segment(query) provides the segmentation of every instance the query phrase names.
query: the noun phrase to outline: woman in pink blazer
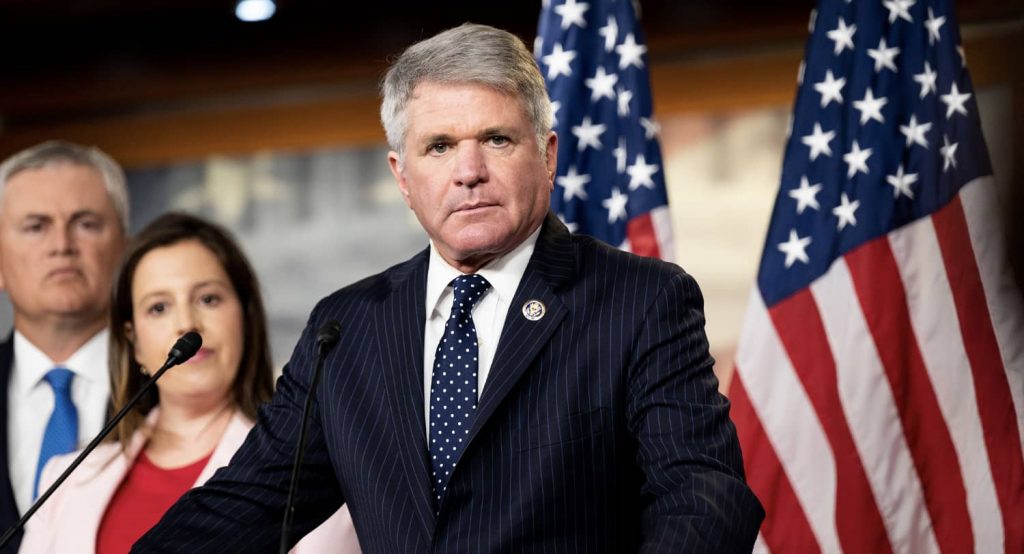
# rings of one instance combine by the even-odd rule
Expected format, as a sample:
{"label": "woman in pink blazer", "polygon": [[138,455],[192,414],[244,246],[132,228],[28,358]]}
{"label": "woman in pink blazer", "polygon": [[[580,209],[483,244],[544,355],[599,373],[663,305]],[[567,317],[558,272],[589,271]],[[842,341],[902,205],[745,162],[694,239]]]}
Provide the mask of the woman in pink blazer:
{"label": "woman in pink blazer", "polygon": [[[252,427],[258,406],[270,398],[272,375],[263,308],[256,276],[239,248],[223,228],[185,214],[168,214],[153,222],[137,235],[129,246],[116,283],[111,304],[111,370],[114,410],[120,409],[162,364],[170,347],[179,336],[194,329],[203,337],[203,346],[188,362],[167,372],[116,429],[113,439],[97,448],[28,523],[20,552],[29,554],[74,552],[105,554],[125,552],[186,490],[204,483],[219,468],[227,464]],[[349,512],[345,506],[302,540],[293,551],[356,554],[360,552]],[[52,483],[74,458],[73,454],[53,458],[43,471],[40,490]]]}

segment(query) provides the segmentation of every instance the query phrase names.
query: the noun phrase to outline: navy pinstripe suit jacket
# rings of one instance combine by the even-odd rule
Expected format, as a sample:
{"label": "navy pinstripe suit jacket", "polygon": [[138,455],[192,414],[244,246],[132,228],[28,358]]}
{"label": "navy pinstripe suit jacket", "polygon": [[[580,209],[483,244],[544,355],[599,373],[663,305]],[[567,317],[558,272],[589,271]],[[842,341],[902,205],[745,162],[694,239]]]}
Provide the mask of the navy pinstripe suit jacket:
{"label": "navy pinstripe suit jacket", "polygon": [[[570,235],[557,218],[549,214],[510,310],[467,444],[438,507],[432,498],[424,425],[422,377],[427,252],[332,294],[318,303],[270,402],[261,412],[258,424],[231,462],[203,487],[190,492],[136,545],[132,552],[268,552],[276,549],[302,407],[310,379],[316,329],[327,319],[338,319],[345,331],[326,363],[310,430],[293,536],[300,538],[347,501],[365,553],[476,552],[749,552],[765,513],[744,481],[740,451],[725,399],[718,392],[703,326],[703,299],[693,279],[676,266],[619,252],[587,237]],[[524,318],[519,307],[533,298],[546,304],[546,315],[536,322]]]}

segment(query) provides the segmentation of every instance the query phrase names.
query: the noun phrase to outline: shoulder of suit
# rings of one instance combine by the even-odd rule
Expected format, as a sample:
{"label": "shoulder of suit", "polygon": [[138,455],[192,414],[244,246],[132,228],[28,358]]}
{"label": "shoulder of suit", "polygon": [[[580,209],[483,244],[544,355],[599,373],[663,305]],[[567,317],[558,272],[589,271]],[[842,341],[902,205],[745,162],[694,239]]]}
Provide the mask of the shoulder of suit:
{"label": "shoulder of suit", "polygon": [[[13,328],[11,331],[3,341],[0,341],[0,375],[6,376],[9,372],[13,359],[13,345],[14,339]],[[4,382],[6,385],[6,380]]]}
{"label": "shoulder of suit", "polygon": [[588,262],[596,266],[598,270],[606,271],[610,274],[625,272],[637,276],[645,276],[656,281],[677,279],[682,277],[687,279],[691,278],[687,272],[677,264],[654,258],[641,256],[615,248],[595,238],[585,235],[573,234],[571,239],[578,255],[584,263]]}

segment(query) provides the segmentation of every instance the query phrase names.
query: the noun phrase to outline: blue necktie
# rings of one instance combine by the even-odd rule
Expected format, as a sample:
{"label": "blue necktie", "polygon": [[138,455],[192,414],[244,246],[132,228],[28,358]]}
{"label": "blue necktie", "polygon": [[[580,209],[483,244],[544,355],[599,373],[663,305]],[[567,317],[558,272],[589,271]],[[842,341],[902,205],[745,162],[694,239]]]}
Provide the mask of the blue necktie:
{"label": "blue necktie", "polygon": [[42,470],[49,459],[56,455],[68,453],[77,449],[78,433],[78,414],[71,397],[71,385],[74,375],[69,369],[58,367],[49,371],[43,379],[52,387],[54,395],[54,407],[44,433],[33,489],[33,500],[38,496],[39,481]]}
{"label": "blue necktie", "polygon": [[430,392],[430,450],[435,498],[439,505],[455,463],[464,448],[477,406],[478,347],[476,331],[472,316],[472,307],[490,286],[486,279],[475,274],[456,277],[451,283],[454,293],[451,315],[445,324],[445,330],[436,350]]}

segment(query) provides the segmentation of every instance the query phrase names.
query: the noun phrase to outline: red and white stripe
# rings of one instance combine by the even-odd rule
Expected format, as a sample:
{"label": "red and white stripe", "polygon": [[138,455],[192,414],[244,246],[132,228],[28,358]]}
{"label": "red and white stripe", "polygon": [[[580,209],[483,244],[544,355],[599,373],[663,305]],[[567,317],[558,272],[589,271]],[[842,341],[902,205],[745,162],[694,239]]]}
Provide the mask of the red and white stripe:
{"label": "red and white stripe", "polygon": [[627,226],[627,239],[618,247],[623,250],[647,257],[659,258],[666,261],[674,261],[674,244],[669,207],[667,205],[655,208],[628,221]]}
{"label": "red and white stripe", "polygon": [[768,512],[756,546],[758,552],[1024,552],[1024,326],[1024,304],[1005,263],[991,177],[969,183],[951,203],[932,215],[852,250],[807,288],[767,309],[757,289],[752,293],[730,392],[749,482]]}

